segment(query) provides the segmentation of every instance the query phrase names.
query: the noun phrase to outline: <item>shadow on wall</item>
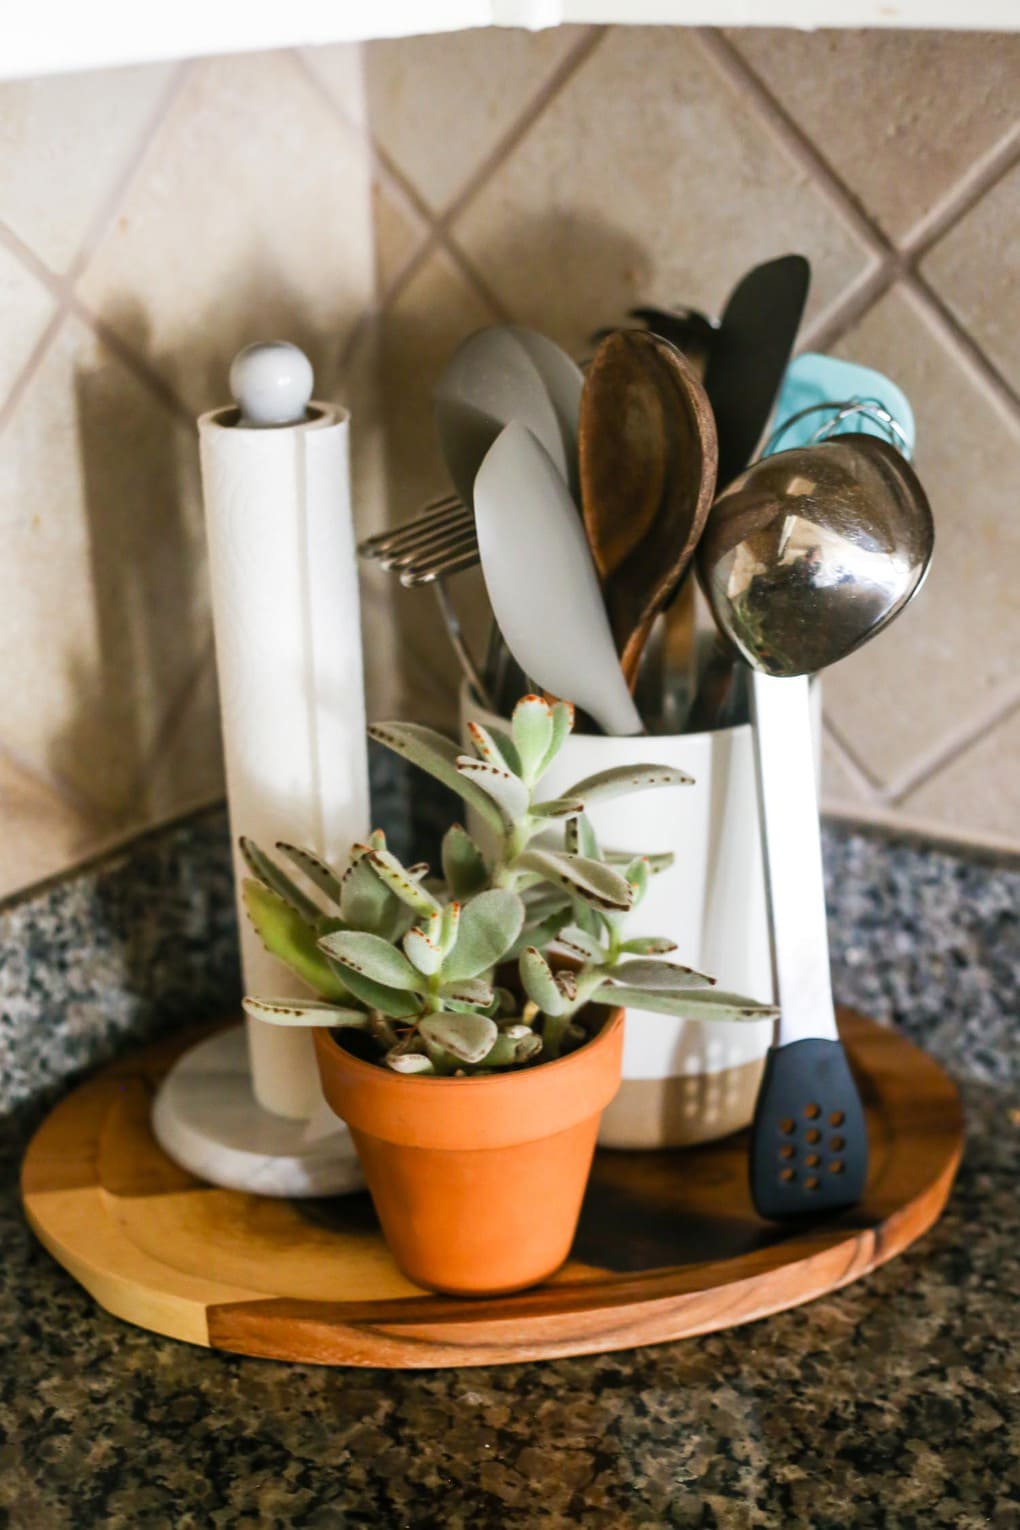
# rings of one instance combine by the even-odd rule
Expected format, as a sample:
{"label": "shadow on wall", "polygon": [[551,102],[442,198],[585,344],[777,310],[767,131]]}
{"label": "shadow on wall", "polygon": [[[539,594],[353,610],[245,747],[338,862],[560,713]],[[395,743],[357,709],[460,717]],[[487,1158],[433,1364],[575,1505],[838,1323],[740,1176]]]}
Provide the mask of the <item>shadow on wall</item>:
{"label": "shadow on wall", "polygon": [[[425,280],[416,279],[393,307],[379,316],[387,519],[390,526],[407,519],[436,494],[449,492],[450,484],[440,455],[432,414],[432,390],[459,341],[482,324],[500,321],[472,297],[469,308],[460,277],[437,262]],[[650,268],[646,254],[631,237],[607,223],[556,212],[513,231],[512,248],[523,246],[535,252],[536,302],[543,312],[555,313],[557,291],[571,288],[580,270],[590,263],[628,273],[618,312],[591,311],[586,333],[623,319],[627,307],[644,296]],[[456,726],[459,670],[445,635],[433,595],[427,590],[396,590],[400,714],[447,729]],[[481,658],[486,646],[489,607],[479,573],[459,574],[450,586],[472,651]],[[545,323],[546,332],[582,356],[577,338],[556,333],[555,324]],[[480,268],[501,264],[495,231],[493,248],[482,255]],[[555,251],[569,250],[569,261],[557,261]],[[420,302],[409,300],[420,292]]]}
{"label": "shadow on wall", "polygon": [[[94,655],[69,657],[77,707],[50,748],[50,766],[56,774],[75,783],[103,817],[111,834],[173,811],[172,791],[160,781],[157,769],[167,715],[194,669],[194,657],[203,644],[204,579],[196,519],[197,460],[171,417],[119,362],[77,369],[74,380],[81,475],[87,523],[95,639]],[[142,311],[117,314],[116,327],[135,349],[145,354],[148,328]]]}

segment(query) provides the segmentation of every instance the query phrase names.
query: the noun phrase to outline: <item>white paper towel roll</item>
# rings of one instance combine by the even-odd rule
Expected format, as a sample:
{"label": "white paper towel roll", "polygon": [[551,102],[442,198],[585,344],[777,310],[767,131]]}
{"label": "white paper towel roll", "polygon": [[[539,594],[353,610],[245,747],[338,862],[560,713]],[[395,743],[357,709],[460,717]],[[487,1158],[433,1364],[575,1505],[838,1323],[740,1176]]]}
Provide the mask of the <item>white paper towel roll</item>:
{"label": "white paper towel roll", "polygon": [[[303,423],[267,429],[245,428],[235,407],[205,414],[199,424],[227,785],[238,894],[245,871],[235,843],[243,833],[268,850],[281,838],[310,848],[334,864],[344,864],[351,843],[364,838],[370,825],[359,603],[349,477],[349,416],[341,409],[313,402]],[[263,1108],[294,1119],[310,1116],[321,1098],[310,1031],[247,1021],[254,1093]],[[301,993],[301,982],[265,951],[239,904],[244,991],[265,996]]]}

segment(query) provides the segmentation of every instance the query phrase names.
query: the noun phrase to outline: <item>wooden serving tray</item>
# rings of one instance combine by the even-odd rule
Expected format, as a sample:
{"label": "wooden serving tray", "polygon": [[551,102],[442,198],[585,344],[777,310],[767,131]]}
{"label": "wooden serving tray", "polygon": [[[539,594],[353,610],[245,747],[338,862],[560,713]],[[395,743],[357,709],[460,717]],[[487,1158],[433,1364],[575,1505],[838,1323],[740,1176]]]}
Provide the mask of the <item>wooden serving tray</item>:
{"label": "wooden serving tray", "polygon": [[962,1150],[962,1120],[956,1089],[937,1065],[895,1032],[844,1011],[840,1025],[865,1101],[872,1148],[867,1197],[854,1211],[803,1225],[771,1225],[756,1218],[747,1189],[746,1133],[715,1144],[670,1152],[598,1154],[571,1260],[551,1282],[528,1292],[496,1299],[453,1299],[422,1292],[399,1274],[381,1240],[367,1193],[320,1201],[283,1201],[217,1189],[177,1168],[159,1149],[149,1127],[151,1099],[159,1079],[196,1035],[156,1046],[105,1069],[57,1107],[35,1135],[23,1164],[22,1189],[27,1219],[45,1246],[108,1311],[142,1327],[215,1349],[292,1361],[403,1368],[494,1364],[629,1348],[734,1326],[809,1300],[855,1280],[902,1251],[937,1220],[947,1197]]}

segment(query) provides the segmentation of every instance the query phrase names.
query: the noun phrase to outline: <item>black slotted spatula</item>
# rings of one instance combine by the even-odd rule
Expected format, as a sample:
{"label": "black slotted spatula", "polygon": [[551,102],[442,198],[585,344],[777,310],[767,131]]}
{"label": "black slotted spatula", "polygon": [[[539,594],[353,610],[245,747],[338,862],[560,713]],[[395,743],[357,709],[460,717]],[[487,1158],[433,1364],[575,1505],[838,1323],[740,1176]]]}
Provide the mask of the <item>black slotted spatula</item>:
{"label": "black slotted spatula", "polygon": [[761,1217],[783,1219],[844,1208],[860,1200],[866,1182],[868,1155],[865,1115],[837,1029],[831,988],[821,848],[807,677],[780,679],[754,671],[751,685],[776,999],[780,1009],[775,1045],[769,1052],[752,1125],[749,1169],[752,1198]]}

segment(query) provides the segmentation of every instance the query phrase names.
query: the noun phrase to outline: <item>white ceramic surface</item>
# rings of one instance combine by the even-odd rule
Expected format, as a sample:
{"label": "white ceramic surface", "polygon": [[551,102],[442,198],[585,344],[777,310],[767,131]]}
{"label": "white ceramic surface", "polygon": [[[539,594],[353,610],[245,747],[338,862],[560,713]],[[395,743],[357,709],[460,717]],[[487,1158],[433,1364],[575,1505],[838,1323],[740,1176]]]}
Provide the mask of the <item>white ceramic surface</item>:
{"label": "white ceramic surface", "polygon": [[318,1116],[310,1123],[290,1120],[260,1108],[253,1095],[244,1028],[239,1026],[206,1039],[183,1055],[160,1085],[153,1107],[152,1123],[155,1136],[166,1154],[188,1171],[219,1186],[268,1196],[304,1197],[336,1194],[363,1189],[364,1183],[349,1131],[327,1109],[325,1124]]}
{"label": "white ceramic surface", "polygon": [[[772,977],[752,733],[747,725],[705,733],[630,738],[572,735],[542,784],[542,797],[561,796],[574,781],[616,765],[646,762],[674,765],[692,775],[696,784],[621,797],[593,807],[591,817],[602,844],[608,848],[676,855],[674,868],[653,878],[641,907],[632,917],[632,934],[665,935],[678,944],[673,959],[715,976],[723,988],[771,1003]],[[629,1010],[625,1026],[622,1091],[605,1111],[599,1140],[604,1146],[641,1148],[683,1145],[727,1135],[750,1122],[761,1068],[773,1034],[772,1022],[712,1024]],[[500,722],[470,701],[465,690],[461,696],[462,721]]]}

